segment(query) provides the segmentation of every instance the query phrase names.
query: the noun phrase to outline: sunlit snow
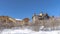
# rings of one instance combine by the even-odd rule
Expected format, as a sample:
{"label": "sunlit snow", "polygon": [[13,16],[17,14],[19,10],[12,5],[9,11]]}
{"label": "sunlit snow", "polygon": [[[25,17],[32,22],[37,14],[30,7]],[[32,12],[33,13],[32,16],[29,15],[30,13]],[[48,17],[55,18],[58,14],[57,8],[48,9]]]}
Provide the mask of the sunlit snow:
{"label": "sunlit snow", "polygon": [[40,32],[29,30],[31,29],[3,29],[5,30],[1,31],[1,34],[60,34],[60,31],[38,31]]}

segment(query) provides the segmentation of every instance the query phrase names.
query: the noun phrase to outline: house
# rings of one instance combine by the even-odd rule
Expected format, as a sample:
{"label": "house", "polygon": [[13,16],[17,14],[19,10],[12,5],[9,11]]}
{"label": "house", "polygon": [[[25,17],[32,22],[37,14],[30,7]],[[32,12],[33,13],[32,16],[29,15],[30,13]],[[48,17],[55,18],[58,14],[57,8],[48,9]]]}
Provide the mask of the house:
{"label": "house", "polygon": [[7,16],[0,16],[0,28],[5,27],[6,28],[10,28],[16,26],[14,24],[16,23],[15,19]]}
{"label": "house", "polygon": [[51,31],[53,29],[58,29],[58,26],[60,29],[59,25],[60,27],[60,16],[58,20],[58,16],[57,18],[53,16],[50,16],[46,13],[41,13],[37,15],[35,14],[37,13],[35,13],[32,18],[32,20],[33,26],[32,24],[33,28],[32,26],[33,30],[39,31],[37,30],[46,30],[47,29],[48,31],[50,27]]}

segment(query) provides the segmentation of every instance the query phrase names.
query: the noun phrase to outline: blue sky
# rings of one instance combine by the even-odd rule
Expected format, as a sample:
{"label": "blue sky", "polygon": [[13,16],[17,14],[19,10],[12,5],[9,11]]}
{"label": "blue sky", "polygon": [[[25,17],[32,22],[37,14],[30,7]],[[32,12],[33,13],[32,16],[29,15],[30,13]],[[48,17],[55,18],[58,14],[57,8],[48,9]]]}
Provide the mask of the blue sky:
{"label": "blue sky", "polygon": [[39,14],[40,12],[41,11],[45,13],[48,13],[51,17],[52,15],[56,16],[60,16],[60,0],[0,0],[0,15],[1,15],[5,16],[3,15],[8,16],[15,18],[19,18],[22,19],[27,17],[31,19],[33,14],[35,14],[33,13]]}

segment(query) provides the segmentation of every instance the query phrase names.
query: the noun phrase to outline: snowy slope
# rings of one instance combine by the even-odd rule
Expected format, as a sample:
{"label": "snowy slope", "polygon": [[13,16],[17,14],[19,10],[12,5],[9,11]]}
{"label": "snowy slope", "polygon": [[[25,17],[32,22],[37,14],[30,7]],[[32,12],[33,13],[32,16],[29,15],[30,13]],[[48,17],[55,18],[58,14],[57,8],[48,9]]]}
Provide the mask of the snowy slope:
{"label": "snowy slope", "polygon": [[41,31],[37,32],[27,29],[4,29],[0,34],[60,34],[60,31]]}

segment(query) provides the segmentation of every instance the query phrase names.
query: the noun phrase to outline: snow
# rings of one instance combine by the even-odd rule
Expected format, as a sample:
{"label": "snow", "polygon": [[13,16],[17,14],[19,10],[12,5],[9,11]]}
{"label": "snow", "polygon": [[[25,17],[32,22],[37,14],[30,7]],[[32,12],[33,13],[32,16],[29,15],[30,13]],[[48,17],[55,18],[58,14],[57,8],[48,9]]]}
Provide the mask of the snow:
{"label": "snow", "polygon": [[17,18],[14,20],[18,20],[22,21],[22,19],[17,19]]}
{"label": "snow", "polygon": [[38,31],[40,32],[29,30],[31,29],[3,29],[5,30],[1,31],[1,34],[60,34],[60,30],[52,31]]}

